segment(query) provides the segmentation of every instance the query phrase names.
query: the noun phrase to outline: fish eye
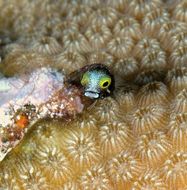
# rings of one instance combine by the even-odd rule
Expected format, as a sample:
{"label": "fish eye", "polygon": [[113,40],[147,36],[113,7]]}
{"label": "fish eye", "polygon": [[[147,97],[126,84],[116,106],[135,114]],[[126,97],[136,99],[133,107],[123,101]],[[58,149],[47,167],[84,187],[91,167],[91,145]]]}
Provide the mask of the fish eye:
{"label": "fish eye", "polygon": [[111,78],[108,77],[104,77],[100,79],[99,85],[101,89],[105,89],[109,87],[111,83]]}
{"label": "fish eye", "polygon": [[82,79],[81,80],[81,84],[82,86],[86,86],[89,82],[89,77],[87,71],[85,74],[84,72]]}

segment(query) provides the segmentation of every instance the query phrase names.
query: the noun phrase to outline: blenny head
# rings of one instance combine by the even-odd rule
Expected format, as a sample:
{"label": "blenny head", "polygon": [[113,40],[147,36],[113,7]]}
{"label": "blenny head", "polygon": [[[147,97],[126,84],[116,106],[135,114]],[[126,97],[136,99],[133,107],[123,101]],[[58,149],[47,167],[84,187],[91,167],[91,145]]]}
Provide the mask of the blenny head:
{"label": "blenny head", "polygon": [[82,86],[84,96],[94,99],[103,98],[109,96],[113,92],[114,88],[114,77],[106,66],[102,64],[91,64],[93,65],[88,65],[84,67],[79,70],[72,73],[69,77],[69,82],[80,86],[81,88]]}

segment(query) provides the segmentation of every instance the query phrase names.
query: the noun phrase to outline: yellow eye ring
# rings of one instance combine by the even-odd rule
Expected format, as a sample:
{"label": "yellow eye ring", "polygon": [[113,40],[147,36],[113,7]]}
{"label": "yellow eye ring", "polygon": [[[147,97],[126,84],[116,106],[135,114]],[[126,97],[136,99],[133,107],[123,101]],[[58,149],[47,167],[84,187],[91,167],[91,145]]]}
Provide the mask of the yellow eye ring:
{"label": "yellow eye ring", "polygon": [[102,77],[99,83],[99,85],[101,89],[105,89],[109,87],[111,83],[111,78],[107,77],[103,77],[103,79]]}
{"label": "yellow eye ring", "polygon": [[82,86],[86,86],[89,82],[89,78],[88,73],[85,73],[82,78],[81,80],[81,84]]}

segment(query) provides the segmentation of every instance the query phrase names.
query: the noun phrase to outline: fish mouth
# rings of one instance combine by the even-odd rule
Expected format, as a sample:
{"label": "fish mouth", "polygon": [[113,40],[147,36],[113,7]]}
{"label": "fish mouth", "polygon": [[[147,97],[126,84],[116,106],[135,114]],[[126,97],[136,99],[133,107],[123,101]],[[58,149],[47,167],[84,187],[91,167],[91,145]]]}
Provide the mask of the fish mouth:
{"label": "fish mouth", "polygon": [[100,94],[97,92],[89,91],[85,91],[84,95],[87,97],[91,98],[92,99],[96,99],[100,97]]}

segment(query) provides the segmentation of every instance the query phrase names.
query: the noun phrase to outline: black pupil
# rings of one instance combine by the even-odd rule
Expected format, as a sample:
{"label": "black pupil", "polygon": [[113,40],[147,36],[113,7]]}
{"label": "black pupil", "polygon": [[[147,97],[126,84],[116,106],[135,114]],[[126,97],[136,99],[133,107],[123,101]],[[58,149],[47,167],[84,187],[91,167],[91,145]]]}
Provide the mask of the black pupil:
{"label": "black pupil", "polygon": [[109,84],[108,83],[107,81],[103,83],[103,87],[105,87]]}

